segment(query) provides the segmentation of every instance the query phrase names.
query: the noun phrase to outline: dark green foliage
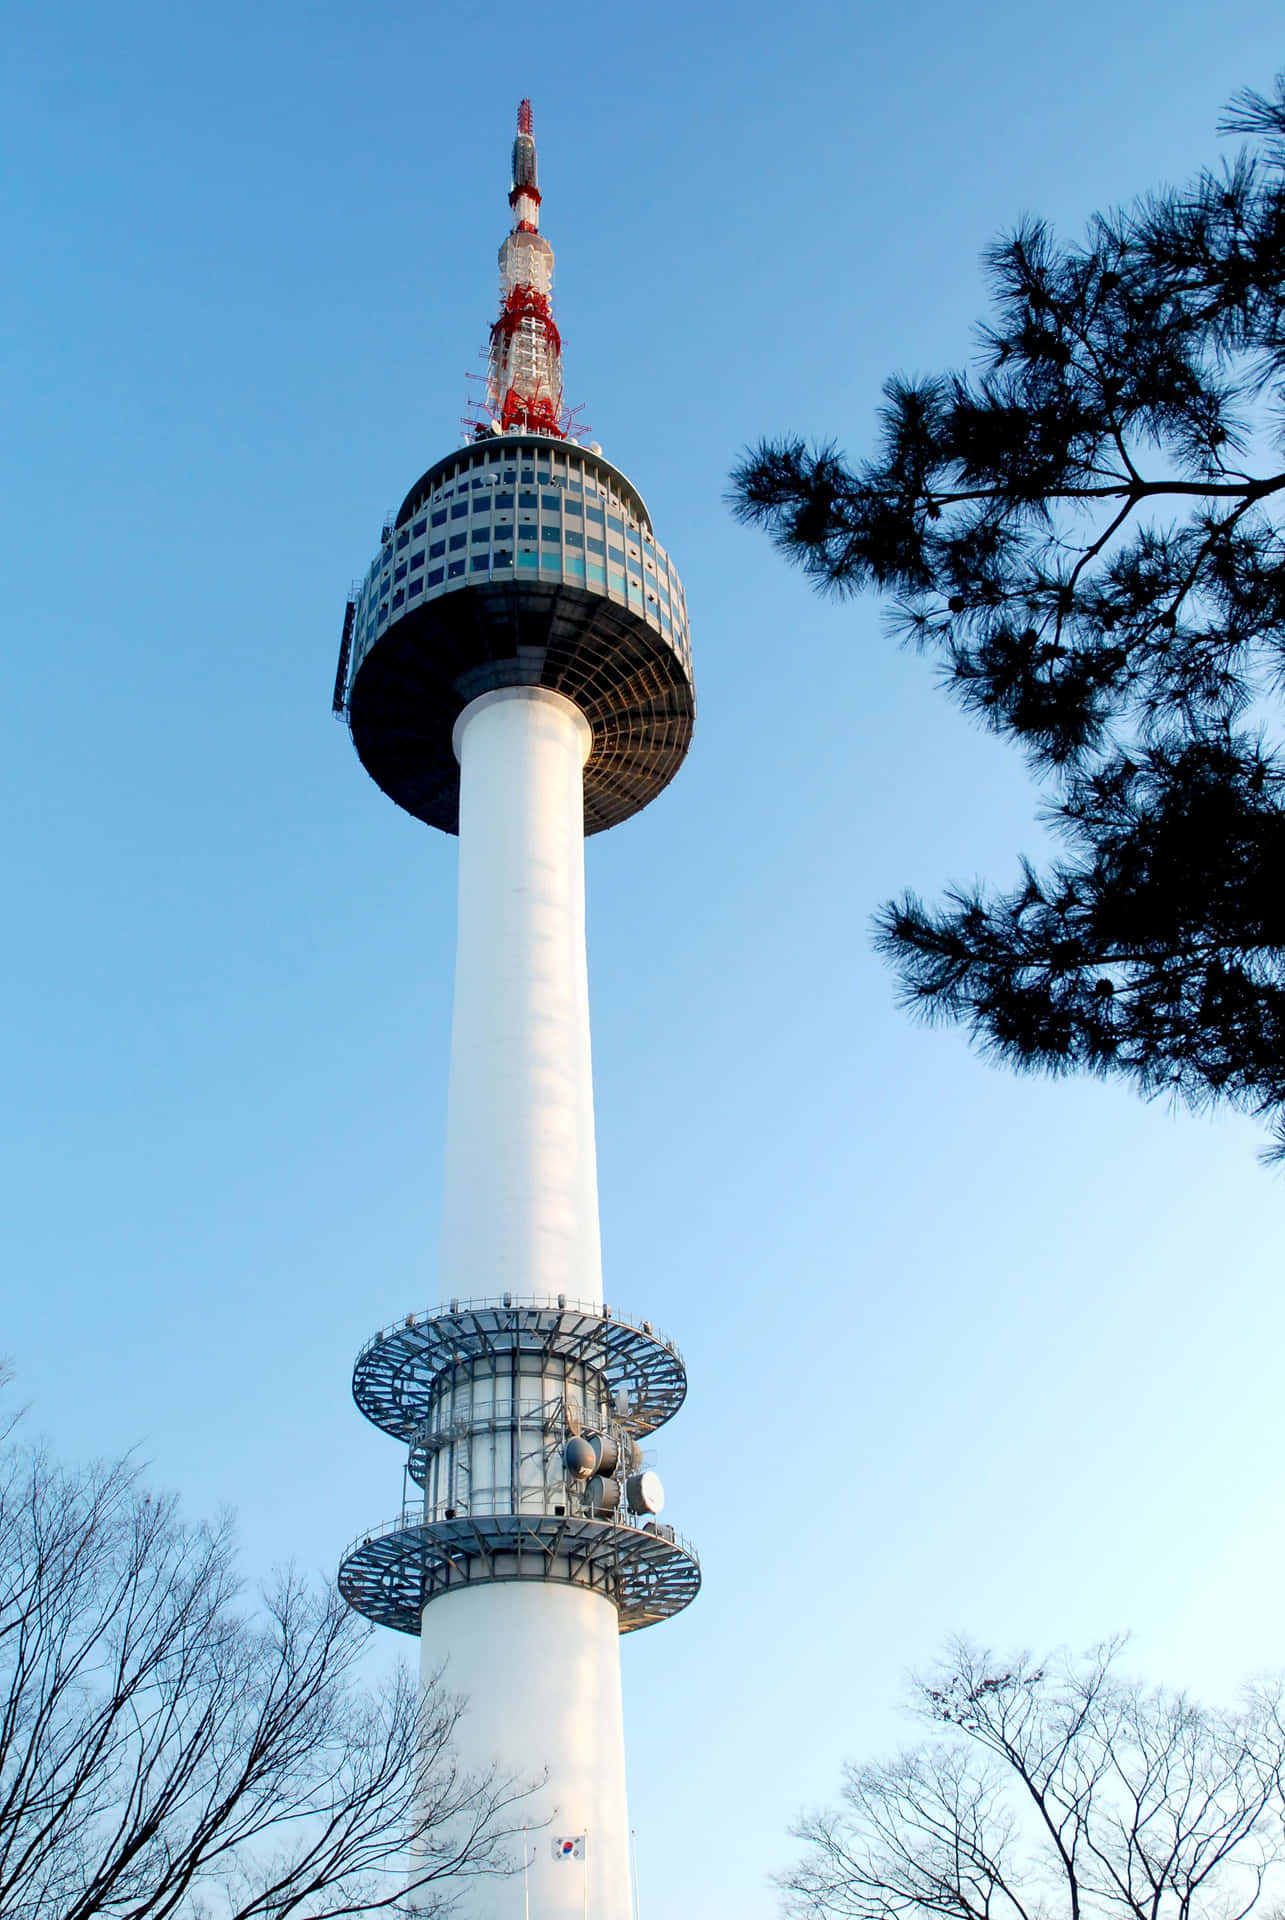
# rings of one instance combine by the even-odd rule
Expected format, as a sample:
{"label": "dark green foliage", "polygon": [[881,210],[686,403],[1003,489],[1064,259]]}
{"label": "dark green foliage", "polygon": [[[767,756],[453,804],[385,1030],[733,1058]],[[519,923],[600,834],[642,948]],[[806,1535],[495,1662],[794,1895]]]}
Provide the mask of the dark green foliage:
{"label": "dark green foliage", "polygon": [[1254,144],[1224,170],[1093,221],[1082,246],[1061,247],[1042,223],[1028,222],[987,256],[995,303],[976,372],[887,383],[878,450],[858,465],[791,439],[753,449],[733,476],[733,503],[824,591],[880,590],[894,597],[896,630],[938,656],[950,691],[991,729],[1014,737],[1051,791],[1049,815],[1067,842],[1066,858],[1007,894],[954,894],[936,911],[909,896],[882,911],[878,936],[914,1006],[965,1023],[982,1043],[1018,1066],[1128,1073],[1148,1094],[1168,1090],[1193,1103],[1224,1099],[1272,1118],[1278,1157],[1285,1155],[1285,771],[1279,701],[1285,662],[1285,77],[1271,96],[1239,95],[1224,124]]}

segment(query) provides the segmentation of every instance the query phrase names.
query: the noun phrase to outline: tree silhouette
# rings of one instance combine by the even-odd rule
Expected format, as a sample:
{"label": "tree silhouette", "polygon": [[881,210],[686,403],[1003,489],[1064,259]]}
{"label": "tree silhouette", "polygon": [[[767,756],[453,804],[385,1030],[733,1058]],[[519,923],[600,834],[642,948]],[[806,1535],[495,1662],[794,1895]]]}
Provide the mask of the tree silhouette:
{"label": "tree silhouette", "polygon": [[7,1920],[282,1920],[371,1913],[434,1914],[450,1876],[506,1869],[503,1843],[519,1793],[510,1780],[466,1777],[452,1759],[451,1736],[461,1708],[435,1687],[418,1700],[413,1680],[401,1671],[381,1688],[362,1688],[353,1672],[369,1631],[333,1592],[313,1593],[292,1575],[278,1580],[256,1609],[242,1603],[227,1529],[184,1525],[173,1499],[149,1495],[129,1461],[79,1471],[61,1466],[10,1428],[0,1446],[0,1911]]}
{"label": "tree silhouette", "polygon": [[958,1642],[935,1672],[913,1685],[911,1709],[934,1728],[934,1738],[887,1763],[847,1767],[840,1810],[809,1815],[794,1829],[806,1852],[781,1879],[788,1913],[809,1920],[1038,1920],[1055,1912],[1072,1920],[1240,1920],[1276,1910],[1271,1876],[1285,1861],[1281,1816],[1285,1739],[1279,1686],[1259,1685],[1238,1712],[1205,1711],[1180,1694],[1144,1688],[1117,1675],[1118,1642],[1081,1661],[1003,1659]]}
{"label": "tree silhouette", "polygon": [[761,443],[732,476],[733,510],[762,527],[822,592],[875,588],[894,597],[893,627],[940,660],[945,682],[967,711],[1019,744],[1049,794],[1048,812],[1068,850],[1043,873],[1026,861],[1008,892],[955,888],[935,911],[909,892],[880,913],[877,942],[900,972],[906,1002],[927,1015],[961,1022],[983,1046],[1019,1068],[1125,1074],[1148,1095],[1167,1091],[1190,1103],[1227,1102],[1267,1117],[1285,1155],[1285,762],[1281,757],[1280,692],[1285,669],[1285,80],[1271,96],[1241,93],[1223,123],[1252,143],[1223,169],[1093,221],[1081,245],[1061,246],[1043,222],[1027,221],[986,256],[994,302],[976,371],[887,383],[878,449],[859,464],[794,440]]}

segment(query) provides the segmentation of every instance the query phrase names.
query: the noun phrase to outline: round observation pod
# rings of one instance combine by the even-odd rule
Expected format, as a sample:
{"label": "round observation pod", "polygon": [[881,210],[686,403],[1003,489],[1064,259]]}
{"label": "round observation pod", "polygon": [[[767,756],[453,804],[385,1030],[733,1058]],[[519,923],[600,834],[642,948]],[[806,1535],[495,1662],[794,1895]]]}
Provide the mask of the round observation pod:
{"label": "round observation pod", "polygon": [[547,687],[571,699],[590,723],[594,739],[584,773],[584,832],[598,832],[640,811],[673,778],[687,751],[696,714],[683,586],[665,551],[656,542],[646,506],[627,478],[599,454],[541,434],[508,434],[475,443],[434,464],[408,494],[349,608],[336,686],[335,709],[346,714],[359,758],[382,789],[411,815],[448,832],[458,832],[459,771],[452,746],[453,726],[463,708],[482,693],[516,684]]}
{"label": "round observation pod", "polygon": [[626,1498],[629,1511],[634,1514],[660,1514],[664,1505],[664,1490],[659,1475],[652,1470],[645,1470],[630,1476],[626,1484]]}

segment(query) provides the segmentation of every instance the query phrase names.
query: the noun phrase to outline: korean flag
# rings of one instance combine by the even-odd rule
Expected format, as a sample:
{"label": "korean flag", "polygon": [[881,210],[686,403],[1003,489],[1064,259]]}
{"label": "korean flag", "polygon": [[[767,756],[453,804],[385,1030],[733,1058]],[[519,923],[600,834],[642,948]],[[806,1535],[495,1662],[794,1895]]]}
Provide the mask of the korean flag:
{"label": "korean flag", "polygon": [[551,1842],[553,1859],[558,1860],[583,1860],[585,1856],[585,1835],[574,1837],[554,1837]]}

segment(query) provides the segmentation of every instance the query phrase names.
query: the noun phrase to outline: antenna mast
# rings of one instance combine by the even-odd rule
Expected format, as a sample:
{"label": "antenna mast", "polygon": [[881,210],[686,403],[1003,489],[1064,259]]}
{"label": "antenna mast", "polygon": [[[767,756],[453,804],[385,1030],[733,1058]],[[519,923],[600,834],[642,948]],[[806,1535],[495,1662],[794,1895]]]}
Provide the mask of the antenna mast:
{"label": "antenna mast", "polygon": [[551,311],[554,251],[538,230],[541,201],[530,99],[521,100],[512,155],[512,181],[509,199],[514,224],[499,251],[500,313],[491,330],[486,403],[493,432],[531,432],[562,439],[567,437],[564,426],[560,336]]}

